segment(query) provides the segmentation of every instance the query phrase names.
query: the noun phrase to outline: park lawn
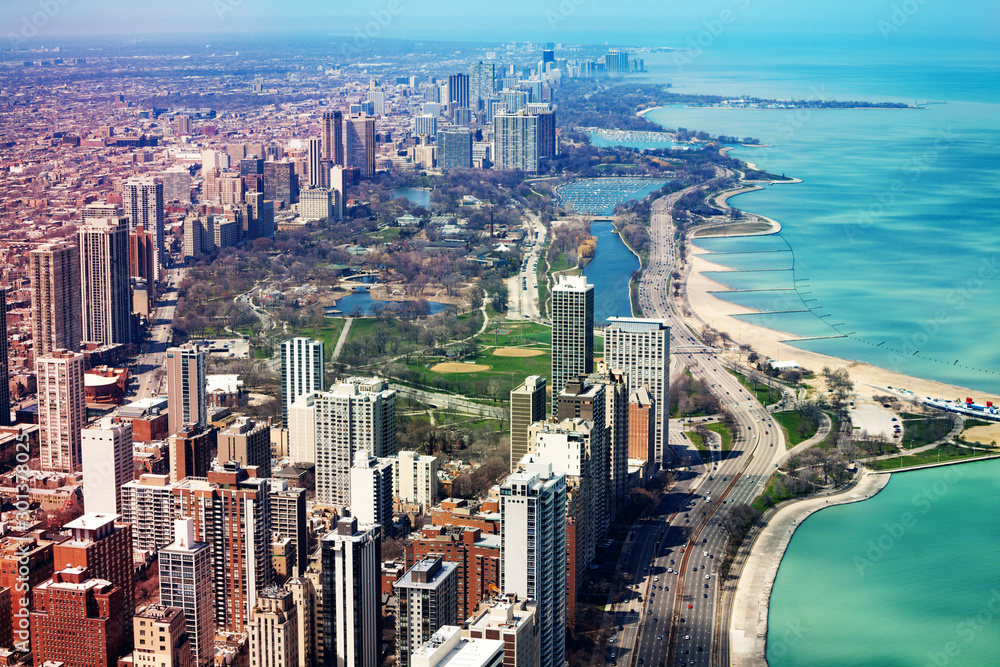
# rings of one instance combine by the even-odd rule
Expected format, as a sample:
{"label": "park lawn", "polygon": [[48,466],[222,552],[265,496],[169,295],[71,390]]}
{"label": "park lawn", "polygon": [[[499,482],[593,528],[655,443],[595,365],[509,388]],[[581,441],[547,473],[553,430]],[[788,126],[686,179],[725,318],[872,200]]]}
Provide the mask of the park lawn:
{"label": "park lawn", "polygon": [[575,267],[575,264],[570,263],[565,253],[560,253],[550,262],[549,271],[550,273],[554,273],[562,271],[566,271]]}
{"label": "park lawn", "polygon": [[736,377],[739,381],[748,391],[756,396],[757,400],[766,406],[776,403],[781,399],[782,395],[780,391],[772,388],[765,384],[758,384],[758,387],[755,391],[751,382],[749,382],[745,375],[734,371],[730,369],[729,372]]}
{"label": "park lawn", "polygon": [[815,447],[828,451],[832,448],[836,447],[837,439],[840,428],[840,423],[839,418],[828,412],[826,413],[831,420],[831,432]]}
{"label": "park lawn", "polygon": [[699,451],[705,451],[708,449],[706,444],[700,434],[693,430],[684,432]]}
{"label": "park lawn", "polygon": [[801,497],[809,495],[813,491],[806,489],[796,494],[789,490],[786,485],[782,484],[780,490],[778,490],[775,483],[783,473],[778,473],[772,477],[764,491],[753,501],[752,506],[759,511],[763,512],[777,504],[795,497]]}
{"label": "park lawn", "polygon": [[[481,347],[487,345],[497,347],[536,347],[540,345],[547,347],[551,347],[551,329],[542,325],[530,322],[520,322],[516,320],[503,320],[496,322],[492,322],[485,333],[476,340]],[[508,333],[498,333],[504,330]]]}
{"label": "park lawn", "polygon": [[388,227],[371,234],[372,238],[378,239],[386,242],[398,240],[401,230],[397,227]]}
{"label": "park lawn", "polygon": [[950,444],[944,444],[927,451],[891,459],[875,461],[872,467],[876,470],[895,470],[908,467],[951,461],[979,458],[997,454],[997,450],[989,448],[983,448],[971,449]]}
{"label": "park lawn", "polygon": [[[324,353],[327,360],[331,358],[337,342],[345,325],[346,320],[342,318],[327,318],[323,325],[318,327],[311,326],[299,327],[293,330],[295,336],[305,337],[324,341]],[[357,325],[357,320],[352,327]]]}
{"label": "park lawn", "polygon": [[489,351],[477,355],[474,359],[467,358],[463,361],[471,361],[477,364],[492,366],[490,370],[471,373],[438,373],[429,369],[439,362],[448,360],[432,359],[423,364],[419,363],[411,363],[408,367],[418,374],[418,383],[424,386],[437,387],[475,398],[490,399],[486,394],[485,388],[491,379],[499,379],[504,388],[504,395],[497,400],[508,400],[509,391],[516,387],[529,375],[549,376],[551,369],[551,355],[548,351],[543,355],[525,358],[495,356]]}
{"label": "park lawn", "polygon": [[903,449],[911,449],[930,444],[946,436],[951,430],[953,426],[952,418],[922,418],[920,419],[904,419],[903,424],[904,433],[902,443]]}
{"label": "park lawn", "polygon": [[787,443],[789,448],[793,447],[810,438],[817,432],[818,428],[810,429],[809,433],[805,435],[799,435],[799,429],[802,423],[801,413],[795,411],[785,411],[773,413],[772,416],[782,427],[785,432]]}

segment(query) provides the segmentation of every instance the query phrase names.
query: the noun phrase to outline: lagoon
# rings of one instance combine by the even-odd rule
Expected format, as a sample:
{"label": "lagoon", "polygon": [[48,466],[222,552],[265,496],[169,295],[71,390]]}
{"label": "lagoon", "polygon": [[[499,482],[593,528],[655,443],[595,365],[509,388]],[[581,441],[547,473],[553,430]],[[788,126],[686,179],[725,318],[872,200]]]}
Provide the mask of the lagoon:
{"label": "lagoon", "polygon": [[608,317],[632,317],[629,287],[632,272],[639,269],[639,261],[613,230],[613,224],[609,222],[592,222],[591,232],[598,240],[596,254],[584,269],[583,273],[594,287],[594,324],[603,327]]}

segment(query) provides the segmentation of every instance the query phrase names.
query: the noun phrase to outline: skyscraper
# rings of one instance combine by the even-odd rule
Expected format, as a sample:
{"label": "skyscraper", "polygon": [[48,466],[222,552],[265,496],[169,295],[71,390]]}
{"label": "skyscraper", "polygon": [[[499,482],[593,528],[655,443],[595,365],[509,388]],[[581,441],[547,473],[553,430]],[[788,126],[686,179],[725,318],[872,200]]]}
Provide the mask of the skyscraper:
{"label": "skyscraper", "polygon": [[294,165],[291,161],[264,162],[263,175],[263,194],[266,199],[281,202],[283,208],[287,208],[293,203],[297,203],[299,192],[298,179],[294,172]]}
{"label": "skyscraper", "polygon": [[127,219],[104,218],[91,220],[78,231],[80,255],[82,298],[82,340],[89,342],[97,342],[103,345],[132,343],[132,302],[130,289],[129,236]]}
{"label": "skyscraper", "polygon": [[[610,489],[611,477],[610,473],[611,459],[608,428],[606,422],[607,394],[605,385],[582,377],[569,381],[557,399],[556,418],[562,426],[573,420],[584,420],[592,424],[586,429],[577,428],[578,431],[588,430],[588,454],[590,458],[591,487],[594,491],[595,504],[587,511],[592,515],[596,535],[603,535],[609,526],[612,509],[612,499]],[[562,468],[560,463],[554,461],[554,469],[569,474],[574,474]]]}
{"label": "skyscraper", "polygon": [[381,555],[378,525],[359,525],[356,518],[348,517],[339,520],[335,530],[321,539],[321,574],[323,617],[322,640],[325,666],[376,667],[379,659],[379,579]]}
{"label": "skyscraper", "polygon": [[142,474],[140,478],[126,483],[121,488],[122,522],[130,524],[133,529],[133,551],[146,555],[150,555],[169,545],[175,538],[174,513],[172,487],[168,475]]}
{"label": "skyscraper", "polygon": [[556,113],[550,109],[544,110],[532,111],[533,115],[538,118],[538,131],[539,153],[539,158],[554,158],[557,154]]}
{"label": "skyscraper", "polygon": [[375,118],[367,116],[356,116],[348,119],[344,126],[343,139],[343,164],[347,167],[354,167],[358,169],[362,178],[370,178],[374,176],[375,170]]}
{"label": "skyscraper", "polygon": [[538,627],[540,667],[561,667],[565,661],[566,589],[566,481],[564,475],[553,472],[551,464],[533,461],[527,456],[522,470],[512,474],[501,484],[502,591],[537,601],[536,620]]}
{"label": "skyscraper", "polygon": [[129,277],[139,278],[145,281],[150,293],[150,300],[155,299],[154,285],[156,280],[155,253],[155,240],[143,224],[138,224],[129,234]]}
{"label": "skyscraper", "polygon": [[115,422],[109,417],[104,419],[95,427],[83,429],[81,436],[81,448],[85,506],[88,512],[107,514],[122,514],[122,487],[134,479],[134,468],[132,448],[132,427],[130,423]]}
{"label": "skyscraper", "polygon": [[495,164],[498,169],[507,170],[519,170],[535,174],[539,168],[539,117],[522,112],[507,113],[494,115]]}
{"label": "skyscraper", "polygon": [[218,628],[240,633],[246,631],[258,594],[272,584],[270,488],[268,480],[251,476],[251,472],[234,463],[228,463],[209,472],[205,478],[189,478],[173,488],[177,515],[194,518],[196,540],[210,543],[214,573],[214,605],[215,621]]}
{"label": "skyscraper", "polygon": [[343,117],[340,111],[324,112],[323,116],[321,140],[322,144],[322,159],[331,161],[338,166],[344,166],[343,137]]}
{"label": "skyscraper", "polygon": [[166,367],[169,415],[168,426],[170,433],[176,433],[184,424],[207,423],[205,352],[190,344],[169,348],[166,352]]}
{"label": "skyscraper", "polygon": [[544,377],[538,376],[528,376],[521,385],[511,391],[510,398],[511,403],[510,414],[511,433],[510,448],[510,457],[512,470],[516,470],[518,464],[525,455],[529,453],[528,436],[528,429],[531,424],[545,420],[546,412],[546,382]]}
{"label": "skyscraper", "polygon": [[391,463],[373,457],[365,450],[357,450],[355,454],[355,461],[350,471],[350,503],[351,513],[361,524],[379,524],[382,528],[382,539],[386,538],[388,529],[392,527],[393,505],[393,468]]}
{"label": "skyscraper", "polygon": [[0,286],[0,426],[9,426],[12,422],[11,417],[9,383],[9,360],[7,318],[6,314],[7,308],[6,303],[7,289]]}
{"label": "skyscraper", "polygon": [[470,64],[469,79],[470,84],[469,105],[474,109],[479,110],[483,108],[483,103],[491,97],[494,92],[495,68],[495,63],[485,63],[481,61]]}
{"label": "skyscraper", "polygon": [[593,373],[593,332],[594,290],[585,277],[560,275],[558,282],[553,289],[551,305],[552,315],[552,413],[556,413],[557,400],[569,379]]}
{"label": "skyscraper", "polygon": [[627,374],[617,369],[612,369],[600,375],[592,375],[589,379],[604,386],[606,401],[605,418],[609,457],[609,519],[616,517],[623,505],[629,488],[628,475],[629,441],[629,391]]}
{"label": "skyscraper", "polygon": [[309,555],[308,551],[309,533],[310,529],[307,523],[306,504],[306,489],[290,487],[287,480],[272,478],[270,482],[272,529],[272,537],[278,539],[288,538],[295,549],[294,556],[291,560],[298,571],[298,577],[305,574]]}
{"label": "skyscraper", "polygon": [[421,514],[437,503],[437,458],[429,455],[421,455],[413,451],[400,451],[396,456],[382,460],[391,462],[393,469],[393,496],[404,503],[418,505],[421,509]]}
{"label": "skyscraper", "polygon": [[267,478],[271,476],[270,428],[266,422],[258,422],[246,417],[239,417],[218,433],[218,461],[235,461],[243,467],[258,466],[258,476]]}
{"label": "skyscraper", "polygon": [[448,76],[448,113],[454,120],[455,110],[461,108],[469,108],[470,104],[470,79],[468,74],[457,73]]}
{"label": "skyscraper", "polygon": [[457,613],[457,566],[453,563],[445,562],[439,557],[432,557],[417,562],[394,585],[399,601],[399,610],[396,617],[397,663],[400,667],[410,667],[412,653],[421,647],[443,625],[454,625],[458,622]]}
{"label": "skyscraper", "polygon": [[281,381],[282,423],[287,427],[289,423],[289,408],[298,396],[325,390],[324,357],[325,359],[324,341],[299,337],[286,340],[281,345]]}
{"label": "skyscraper", "polygon": [[168,448],[170,463],[170,481],[175,484],[189,477],[203,478],[208,474],[212,453],[217,447],[217,428],[195,423],[181,425],[176,432],[168,435]]}
{"label": "skyscraper", "polygon": [[322,141],[322,139],[316,138],[310,138],[308,141],[308,183],[310,188],[317,188],[321,187]]}
{"label": "skyscraper", "polygon": [[437,117],[431,114],[424,114],[414,117],[414,134],[420,137],[425,137],[436,136],[437,132]]}
{"label": "skyscraper", "polygon": [[345,508],[350,505],[350,471],[356,451],[365,450],[377,457],[391,456],[396,450],[395,413],[395,391],[390,389],[385,381],[377,379],[373,381],[351,381],[338,385],[331,391],[318,394],[315,401],[316,502]]}
{"label": "skyscraper", "polygon": [[32,318],[34,342],[34,352],[36,357],[48,354],[57,349],[79,351],[82,338],[80,293],[80,260],[77,246],[61,243],[41,245],[29,253],[29,275],[32,288]]}
{"label": "skyscraper", "polygon": [[669,415],[666,408],[669,404],[670,328],[663,320],[612,317],[604,330],[605,336],[604,349],[605,363],[608,368],[620,369],[628,375],[630,388],[636,389],[646,385],[652,398],[656,417],[655,429],[655,462],[662,465],[668,449],[668,437]]}
{"label": "skyscraper", "polygon": [[459,168],[472,168],[472,135],[467,128],[444,128],[437,133],[437,159],[439,168],[445,170]]}
{"label": "skyscraper", "polygon": [[66,350],[53,350],[50,354],[36,357],[36,367],[41,464],[42,470],[67,473],[78,471],[82,465],[81,443],[82,431],[86,421],[84,382],[84,355]]}
{"label": "skyscraper", "polygon": [[191,652],[194,664],[200,667],[205,667],[212,662],[214,633],[215,627],[213,588],[213,570],[210,544],[196,540],[194,518],[186,518],[175,521],[175,538],[173,542],[158,552],[160,599],[161,604],[183,610],[187,634],[191,642]]}
{"label": "skyscraper", "polygon": [[158,280],[160,276],[160,269],[167,265],[166,243],[164,225],[164,200],[163,183],[161,179],[150,177],[132,177],[122,184],[122,194],[125,213],[130,219],[130,229],[135,230],[139,223],[152,235],[154,241],[156,274],[154,278]]}

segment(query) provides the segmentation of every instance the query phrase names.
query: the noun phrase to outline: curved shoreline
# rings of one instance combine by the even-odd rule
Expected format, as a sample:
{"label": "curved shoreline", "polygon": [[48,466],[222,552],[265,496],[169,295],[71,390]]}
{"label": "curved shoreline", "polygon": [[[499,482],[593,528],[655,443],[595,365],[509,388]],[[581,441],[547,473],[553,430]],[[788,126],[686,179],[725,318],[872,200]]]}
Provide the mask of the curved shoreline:
{"label": "curved shoreline", "polygon": [[777,510],[769,519],[751,545],[739,577],[733,599],[730,623],[730,665],[734,667],[766,667],[769,601],[776,575],[794,531],[812,514],[827,507],[864,501],[878,494],[889,482],[892,473],[865,470],[854,486],[838,494],[794,501]]}

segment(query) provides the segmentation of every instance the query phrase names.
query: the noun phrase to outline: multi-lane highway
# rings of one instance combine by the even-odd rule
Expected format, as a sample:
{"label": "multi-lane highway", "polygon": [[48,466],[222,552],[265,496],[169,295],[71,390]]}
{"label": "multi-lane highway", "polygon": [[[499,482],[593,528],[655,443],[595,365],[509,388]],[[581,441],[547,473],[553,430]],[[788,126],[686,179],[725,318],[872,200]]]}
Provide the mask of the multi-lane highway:
{"label": "multi-lane highway", "polygon": [[[686,435],[671,424],[670,447],[681,456],[680,480],[671,491],[672,514],[649,527],[657,530],[658,540],[647,540],[651,548],[638,550],[648,560],[638,573],[635,614],[622,616],[629,625],[622,631],[612,663],[635,665],[726,665],[725,611],[718,606],[721,584],[718,567],[724,555],[726,535],[721,523],[728,506],[749,503],[759,494],[784,450],[784,437],[763,406],[729,373],[713,349],[703,346],[676,315],[671,298],[672,273],[676,270],[675,231],[669,208],[685,192],[677,192],[654,202],[651,229],[652,244],[651,263],[644,271],[638,292],[644,317],[664,319],[671,325],[671,346],[675,362],[682,362],[696,378],[703,378],[736,420],[732,450],[723,456],[716,443],[699,455]],[[703,456],[706,462],[689,463],[696,456]]]}
{"label": "multi-lane highway", "polygon": [[537,266],[545,243],[547,230],[539,217],[529,213],[524,224],[526,236],[525,243],[527,250],[518,273],[508,280],[509,297],[507,318],[521,320],[525,319],[536,321],[540,319],[538,291],[538,275]]}

